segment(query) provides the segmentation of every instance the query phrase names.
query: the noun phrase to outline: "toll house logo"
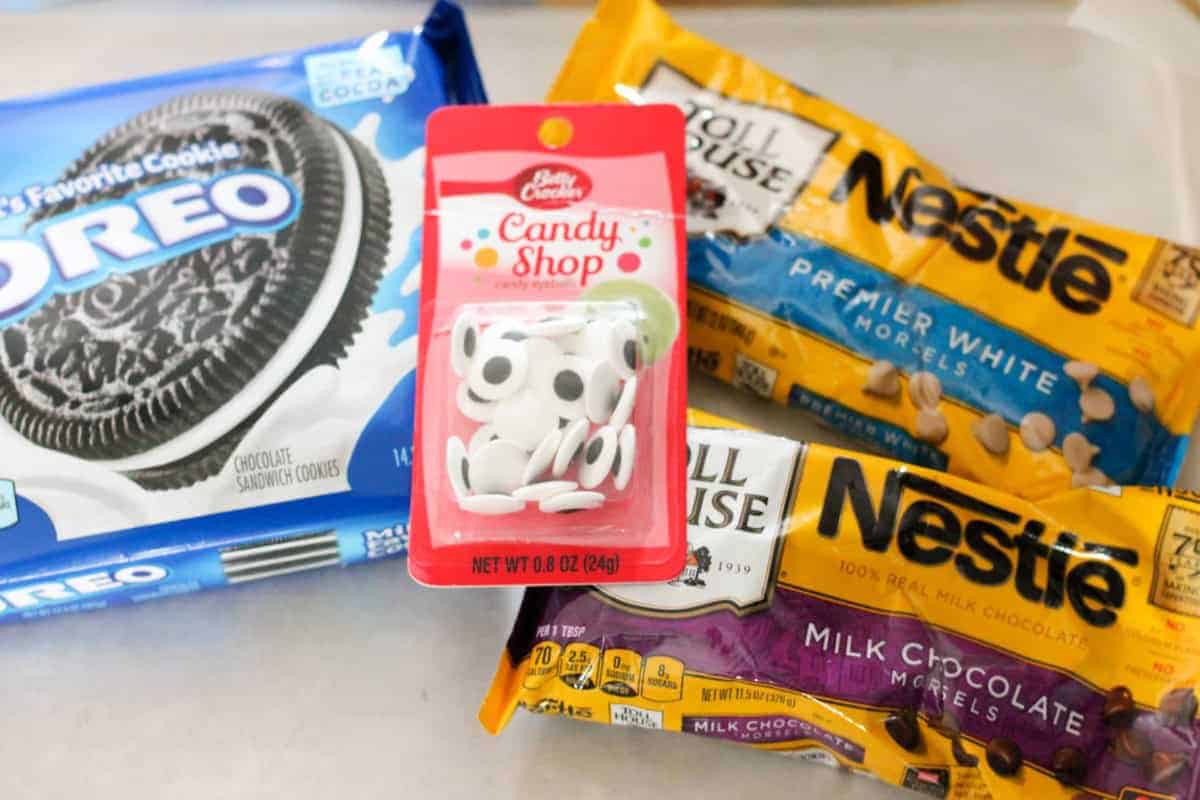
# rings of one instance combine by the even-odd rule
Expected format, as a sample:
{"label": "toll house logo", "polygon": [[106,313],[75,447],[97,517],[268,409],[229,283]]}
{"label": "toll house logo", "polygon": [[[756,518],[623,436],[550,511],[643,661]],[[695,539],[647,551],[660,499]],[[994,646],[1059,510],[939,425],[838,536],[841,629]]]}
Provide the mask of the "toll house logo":
{"label": "toll house logo", "polygon": [[688,547],[685,565],[681,573],[668,583],[607,585],[597,590],[605,599],[624,608],[690,617],[720,608],[739,614],[751,614],[770,602],[794,493],[803,465],[804,447],[797,443],[772,437],[748,437],[737,431],[692,428],[688,438]]}
{"label": "toll house logo", "polygon": [[712,567],[712,555],[708,547],[694,547],[689,543],[684,570],[674,579],[669,583],[677,585],[696,587],[706,587],[704,577]]}
{"label": "toll house logo", "polygon": [[838,134],[788,111],[728,97],[701,86],[685,74],[664,63],[658,63],[638,91],[637,102],[674,104],[683,111],[686,121],[688,233],[719,231],[745,236],[762,235],[787,211]]}

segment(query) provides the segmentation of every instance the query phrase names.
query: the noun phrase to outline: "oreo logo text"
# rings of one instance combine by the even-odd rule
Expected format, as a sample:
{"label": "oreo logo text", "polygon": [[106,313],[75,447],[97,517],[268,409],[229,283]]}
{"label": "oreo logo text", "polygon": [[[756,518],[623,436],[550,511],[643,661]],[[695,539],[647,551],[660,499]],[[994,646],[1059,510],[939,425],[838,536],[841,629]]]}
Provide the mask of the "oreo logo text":
{"label": "oreo logo text", "polygon": [[1126,586],[1118,565],[1137,566],[1137,551],[1093,542],[1082,542],[1072,531],[1060,531],[1052,543],[1041,539],[1046,532],[1045,524],[991,504],[920,475],[902,469],[889,470],[878,508],[874,504],[859,461],[841,456],[834,461],[817,529],[822,537],[837,539],[845,506],[849,503],[864,549],[886,554],[895,539],[900,556],[915,565],[934,567],[951,563],[962,578],[982,586],[1001,586],[1011,581],[1017,595],[1027,602],[1055,610],[1067,603],[1086,624],[1101,628],[1112,626],[1125,602]]}
{"label": "oreo logo text", "polygon": [[86,599],[96,595],[126,588],[158,583],[169,577],[169,571],[163,567],[151,564],[140,564],[124,567],[114,571],[100,571],[82,574],[56,581],[36,583],[0,591],[0,613],[10,610],[26,611],[46,605]]}
{"label": "oreo logo text", "polygon": [[130,194],[121,199],[89,205],[36,223],[22,238],[0,239],[0,326],[18,320],[37,308],[52,294],[76,292],[102,281],[110,272],[143,269],[245,232],[276,230],[293,222],[301,202],[293,185],[281,176],[261,170],[246,169],[223,174],[205,181],[190,179],[161,184]]}

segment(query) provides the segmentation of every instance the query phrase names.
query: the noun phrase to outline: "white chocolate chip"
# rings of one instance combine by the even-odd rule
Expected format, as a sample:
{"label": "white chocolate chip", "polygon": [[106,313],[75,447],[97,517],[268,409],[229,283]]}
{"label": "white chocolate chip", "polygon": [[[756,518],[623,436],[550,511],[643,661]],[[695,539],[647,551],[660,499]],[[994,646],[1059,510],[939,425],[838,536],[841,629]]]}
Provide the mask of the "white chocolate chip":
{"label": "white chocolate chip", "polygon": [[916,408],[932,410],[936,408],[942,396],[942,385],[940,380],[934,373],[927,371],[919,371],[911,376],[909,382],[909,395]]}
{"label": "white chocolate chip", "polygon": [[915,424],[915,431],[917,438],[935,445],[942,443],[948,435],[948,427],[944,416],[940,411],[922,408],[918,412]]}
{"label": "white chocolate chip", "polygon": [[1062,448],[1063,455],[1069,468],[1074,472],[1085,472],[1090,466],[1095,456],[1101,449],[1090,443],[1082,433],[1074,432],[1065,436]]}
{"label": "white chocolate chip", "polygon": [[1111,395],[1103,389],[1096,387],[1087,387],[1080,395],[1079,404],[1082,414],[1082,420],[1084,424],[1093,421],[1105,422],[1111,419],[1115,412],[1115,404]]}
{"label": "white chocolate chip", "polygon": [[1129,385],[1129,394],[1131,402],[1140,413],[1153,413],[1155,406],[1155,397],[1153,389],[1147,380],[1140,376],[1133,378]]}
{"label": "white chocolate chip", "polygon": [[1111,485],[1111,481],[1105,473],[1096,467],[1088,467],[1086,470],[1074,472],[1072,476],[1072,487],[1075,488],[1097,486],[1106,486]]}
{"label": "white chocolate chip", "polygon": [[1025,415],[1021,421],[1019,430],[1022,441],[1031,452],[1040,452],[1051,446],[1054,442],[1056,437],[1056,427],[1052,419],[1046,414],[1039,412],[1032,412]]}
{"label": "white chocolate chip", "polygon": [[1008,452],[1010,444],[1008,426],[1000,415],[992,413],[973,423],[972,430],[976,438],[985,449],[996,455],[1004,455]]}
{"label": "white chocolate chip", "polygon": [[1086,389],[1097,376],[1099,371],[1097,366],[1089,362],[1077,361],[1069,361],[1064,366],[1063,371],[1077,383],[1082,389]]}
{"label": "white chocolate chip", "polygon": [[892,362],[885,360],[881,360],[873,363],[868,369],[866,382],[862,390],[868,393],[883,397],[895,397],[900,392],[900,383],[898,370]]}

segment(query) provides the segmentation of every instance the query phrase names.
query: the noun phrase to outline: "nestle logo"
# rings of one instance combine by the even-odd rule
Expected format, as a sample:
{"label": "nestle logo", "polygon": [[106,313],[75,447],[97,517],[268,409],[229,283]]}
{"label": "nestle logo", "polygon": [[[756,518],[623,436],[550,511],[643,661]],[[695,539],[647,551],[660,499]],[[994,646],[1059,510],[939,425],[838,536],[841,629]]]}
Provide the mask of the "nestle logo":
{"label": "nestle logo", "polygon": [[514,180],[514,195],[524,205],[539,209],[560,209],[581,201],[588,196],[592,188],[592,181],[587,174],[571,166],[560,164],[543,164],[530,167],[518,174]]}

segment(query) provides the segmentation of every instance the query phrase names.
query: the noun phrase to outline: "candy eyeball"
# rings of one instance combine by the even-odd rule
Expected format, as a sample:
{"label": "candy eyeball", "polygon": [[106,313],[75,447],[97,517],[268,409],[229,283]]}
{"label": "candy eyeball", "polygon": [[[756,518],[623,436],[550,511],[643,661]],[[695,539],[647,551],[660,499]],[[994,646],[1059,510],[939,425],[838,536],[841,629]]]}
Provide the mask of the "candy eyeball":
{"label": "candy eyeball", "polygon": [[623,385],[619,398],[609,420],[609,424],[618,429],[623,428],[629,421],[635,407],[638,383],[637,377],[630,377]]}
{"label": "candy eyeball", "polygon": [[599,485],[611,472],[618,448],[617,433],[611,426],[603,426],[584,444],[579,471],[579,484],[585,489],[592,489]]}
{"label": "candy eyeball", "polygon": [[548,432],[540,444],[536,447],[531,455],[522,477],[523,484],[528,485],[534,482],[551,467],[561,442],[563,434],[561,430],[555,427]]}
{"label": "candy eyeball", "polygon": [[456,393],[456,404],[462,414],[475,422],[486,423],[492,420],[496,411],[496,403],[485,400],[474,393],[465,382],[458,386]]}
{"label": "candy eyeball", "polygon": [[551,480],[535,483],[531,483],[516,490],[511,494],[514,498],[527,502],[539,502],[563,493],[575,491],[579,485],[573,481]]}
{"label": "candy eyeball", "polygon": [[613,324],[610,335],[609,358],[614,368],[621,377],[628,380],[635,376],[641,364],[641,339],[637,327],[631,322],[627,320],[618,320]]}
{"label": "candy eyeball", "polygon": [[620,396],[621,382],[614,368],[606,361],[592,362],[585,378],[585,387],[584,404],[588,419],[597,424],[607,423],[617,406]]}
{"label": "candy eyeball", "polygon": [[518,443],[528,451],[532,451],[539,446],[550,431],[558,429],[558,417],[556,405],[550,398],[531,389],[527,388],[499,402],[492,422],[501,437]]}
{"label": "candy eyeball", "polygon": [[529,324],[525,328],[529,335],[550,338],[556,338],[568,336],[578,333],[585,326],[585,319],[577,316],[565,315],[561,316],[549,316]]}
{"label": "candy eyeball", "polygon": [[570,467],[579,457],[589,429],[589,425],[587,419],[577,419],[563,430],[563,436],[552,466],[552,476],[557,479],[562,477]]}
{"label": "candy eyeball", "polygon": [[477,396],[486,401],[495,401],[511,396],[524,386],[528,369],[527,351],[521,343],[503,339],[482,342],[468,370],[468,388]]}
{"label": "candy eyeball", "polygon": [[600,507],[605,502],[605,495],[601,493],[592,491],[571,491],[554,495],[549,498],[541,500],[538,505],[540,511],[547,513],[568,513],[594,509]]}
{"label": "candy eyeball", "polygon": [[477,514],[495,516],[515,513],[522,510],[526,502],[507,494],[480,494],[459,499],[459,505],[462,510]]}
{"label": "candy eyeball", "polygon": [[634,470],[636,455],[636,434],[633,425],[624,425],[618,436],[618,443],[616,455],[611,469],[614,479],[613,486],[618,491],[623,491],[629,484]]}
{"label": "candy eyeball", "polygon": [[524,472],[530,458],[523,447],[509,440],[499,439],[487,443],[468,456],[470,481],[473,490],[480,494],[509,494],[521,486]]}
{"label": "candy eyeball", "polygon": [[484,445],[494,440],[501,438],[496,426],[491,424],[484,424],[479,427],[471,437],[467,445],[467,450],[468,454],[473,454]]}
{"label": "candy eyeball", "polygon": [[451,333],[451,366],[456,375],[460,377],[465,377],[475,353],[479,343],[479,329],[473,317],[469,314],[464,312],[455,319]]}
{"label": "candy eyeball", "polygon": [[469,476],[469,466],[468,453],[461,440],[457,437],[452,437],[447,441],[446,456],[446,466],[449,479],[456,497],[460,501],[470,494],[471,488]]}

